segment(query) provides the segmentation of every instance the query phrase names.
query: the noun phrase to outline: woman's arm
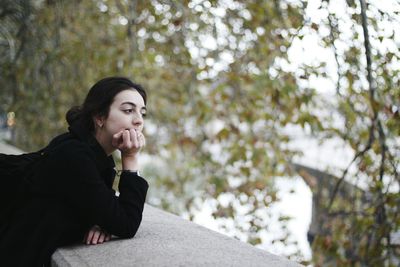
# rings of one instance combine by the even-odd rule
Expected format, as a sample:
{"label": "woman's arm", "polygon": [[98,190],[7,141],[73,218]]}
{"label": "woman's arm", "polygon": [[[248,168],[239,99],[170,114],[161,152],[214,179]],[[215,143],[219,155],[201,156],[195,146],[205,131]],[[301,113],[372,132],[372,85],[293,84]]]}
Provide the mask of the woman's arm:
{"label": "woman's arm", "polygon": [[[138,170],[138,154],[141,149],[145,144],[145,139],[142,133],[133,129],[121,131],[113,136],[112,142],[113,146],[121,151],[122,159],[122,166],[123,170],[129,170],[134,171]],[[98,225],[94,225],[87,233],[84,238],[83,242],[87,244],[100,244],[108,241],[111,239],[111,235],[107,233],[104,229],[101,229]]]}
{"label": "woman's arm", "polygon": [[95,156],[90,147],[84,144],[75,142],[79,144],[70,145],[65,149],[53,157],[53,165],[54,171],[59,177],[60,184],[59,187],[60,194],[64,196],[67,202],[76,209],[76,213],[86,221],[89,225],[98,225],[109,233],[120,237],[127,238],[134,236],[139,226],[142,219],[142,213],[148,186],[147,182],[141,177],[133,173],[127,172],[123,172],[120,178],[119,189],[120,193],[119,197],[116,197],[114,191],[105,185],[94,161]]}

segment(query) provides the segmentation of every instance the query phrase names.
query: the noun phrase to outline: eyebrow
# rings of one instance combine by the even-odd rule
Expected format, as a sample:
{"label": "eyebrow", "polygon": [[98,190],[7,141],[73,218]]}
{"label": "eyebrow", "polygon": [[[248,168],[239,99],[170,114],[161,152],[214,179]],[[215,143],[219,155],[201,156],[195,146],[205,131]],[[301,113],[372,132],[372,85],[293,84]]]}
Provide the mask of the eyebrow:
{"label": "eyebrow", "polygon": [[[133,106],[134,107],[138,106],[132,102],[124,102],[120,104],[122,105],[121,106],[125,104],[128,104]],[[144,106],[140,109],[143,110],[147,111],[147,108]]]}

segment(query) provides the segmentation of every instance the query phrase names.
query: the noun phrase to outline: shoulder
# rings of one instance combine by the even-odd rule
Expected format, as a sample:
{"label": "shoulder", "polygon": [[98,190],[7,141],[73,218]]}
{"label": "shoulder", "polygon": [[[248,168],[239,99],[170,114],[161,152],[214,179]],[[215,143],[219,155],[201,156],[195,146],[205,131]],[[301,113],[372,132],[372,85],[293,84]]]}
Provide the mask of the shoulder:
{"label": "shoulder", "polygon": [[88,145],[78,140],[68,140],[60,144],[52,150],[47,153],[44,160],[39,168],[42,171],[49,177],[57,177],[56,181],[64,185],[77,180],[86,180],[92,176],[97,170],[95,156]]}
{"label": "shoulder", "polygon": [[87,142],[85,142],[76,138],[70,137],[68,136],[67,138],[63,138],[63,140],[57,140],[61,138],[57,137],[51,141],[46,152],[47,156],[54,159],[58,159],[81,160],[84,158],[94,158],[94,153]]}

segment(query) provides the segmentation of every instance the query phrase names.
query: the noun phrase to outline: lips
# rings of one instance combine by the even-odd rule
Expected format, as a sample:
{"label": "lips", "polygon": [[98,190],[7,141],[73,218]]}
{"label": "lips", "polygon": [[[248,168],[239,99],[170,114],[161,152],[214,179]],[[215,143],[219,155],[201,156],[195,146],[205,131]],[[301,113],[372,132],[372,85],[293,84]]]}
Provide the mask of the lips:
{"label": "lips", "polygon": [[[138,128],[131,128],[134,129],[136,131],[140,132],[142,131]],[[130,130],[130,128],[126,128],[125,130]]]}

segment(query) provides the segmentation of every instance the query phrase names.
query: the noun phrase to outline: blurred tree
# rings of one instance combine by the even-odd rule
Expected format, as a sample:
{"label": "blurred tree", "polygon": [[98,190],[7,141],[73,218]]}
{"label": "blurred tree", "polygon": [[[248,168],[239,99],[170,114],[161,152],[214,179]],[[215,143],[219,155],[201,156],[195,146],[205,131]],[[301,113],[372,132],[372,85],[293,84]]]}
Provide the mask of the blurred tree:
{"label": "blurred tree", "polygon": [[16,111],[16,144],[29,151],[44,145],[53,136],[65,129],[64,114],[70,106],[81,102],[89,85],[104,75],[124,74],[150,88],[149,108],[154,115],[148,121],[148,152],[168,166],[168,172],[150,167],[157,178],[152,181],[154,189],[148,201],[171,211],[191,217],[200,209],[205,201],[228,197],[229,203],[214,202],[214,217],[232,220],[238,230],[236,236],[255,244],[260,243],[259,231],[268,227],[268,206],[276,200],[270,177],[285,174],[291,153],[281,145],[289,140],[280,130],[296,116],[307,112],[298,108],[310,104],[312,90],[297,91],[294,77],[275,69],[273,78],[270,73],[277,56],[284,57],[294,29],[300,26],[302,19],[297,6],[286,3],[264,1],[260,10],[257,1],[247,3],[216,1],[187,2],[169,1],[36,1],[3,1],[1,5],[2,66],[4,74],[1,81],[4,110]]}
{"label": "blurred tree", "polygon": [[[324,102],[325,107],[330,107],[330,119],[318,116],[324,127],[319,133],[321,139],[326,140],[332,137],[338,137],[346,142],[354,151],[354,157],[346,169],[342,170],[342,175],[334,187],[330,188],[323,204],[326,210],[324,224],[313,245],[313,261],[316,266],[328,265],[339,266],[395,266],[400,256],[390,235],[399,233],[400,219],[399,168],[400,148],[399,143],[400,123],[399,110],[400,106],[399,69],[398,31],[400,24],[399,16],[400,6],[397,1],[389,1],[382,5],[375,1],[344,1],[338,9],[338,1],[316,1],[317,9],[321,11],[318,15],[324,14],[321,20],[310,18],[301,30],[302,34],[296,38],[308,35],[318,36],[320,43],[331,51],[336,62],[337,72],[332,74],[325,67],[327,62],[319,62],[321,68],[303,65],[301,69],[310,76],[329,77],[336,85],[336,95]],[[356,188],[339,197],[338,193],[345,185],[345,181],[349,182]],[[363,191],[361,195],[359,188]]]}

